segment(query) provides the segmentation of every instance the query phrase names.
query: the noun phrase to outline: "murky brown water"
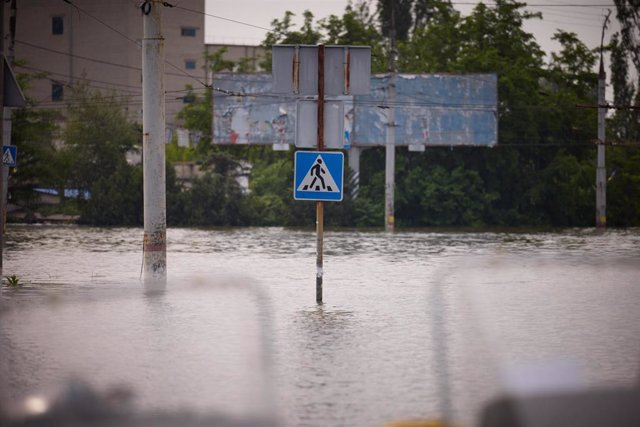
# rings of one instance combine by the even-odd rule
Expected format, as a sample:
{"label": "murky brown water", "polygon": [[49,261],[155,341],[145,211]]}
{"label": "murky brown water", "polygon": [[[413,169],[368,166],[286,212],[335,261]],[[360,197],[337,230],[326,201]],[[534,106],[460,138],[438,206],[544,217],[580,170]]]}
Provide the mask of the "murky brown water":
{"label": "murky brown water", "polygon": [[267,416],[275,415],[286,426],[379,426],[391,420],[411,418],[449,418],[463,425],[473,425],[485,401],[507,390],[583,389],[601,386],[629,386],[637,383],[640,359],[640,229],[599,231],[574,229],[554,232],[327,232],[325,239],[324,306],[315,305],[315,236],[314,232],[267,228],[211,230],[170,229],[168,233],[168,289],[163,295],[146,295],[140,281],[142,229],[104,229],[52,226],[9,226],[5,252],[5,275],[16,274],[24,284],[20,289],[2,288],[0,336],[0,399],[12,411],[35,393],[53,397],[74,376],[100,391],[121,383],[134,391],[136,410]]}

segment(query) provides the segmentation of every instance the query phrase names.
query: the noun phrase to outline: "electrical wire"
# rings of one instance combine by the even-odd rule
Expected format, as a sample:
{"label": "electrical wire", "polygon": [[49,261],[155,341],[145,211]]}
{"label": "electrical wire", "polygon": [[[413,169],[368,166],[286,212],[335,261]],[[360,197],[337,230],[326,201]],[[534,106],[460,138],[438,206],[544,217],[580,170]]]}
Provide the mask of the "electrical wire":
{"label": "electrical wire", "polygon": [[[35,67],[27,66],[29,65],[14,64],[14,67],[23,69],[47,74],[46,78],[50,75],[54,75],[64,77],[68,79],[75,79],[85,81],[92,83],[97,83],[106,85],[108,86],[104,88],[109,88],[120,91],[124,92],[137,93],[141,93],[140,86],[129,85],[121,83],[116,83],[82,77],[72,76],[67,74],[55,72]],[[116,87],[116,86],[120,86],[128,88],[137,89],[136,91],[131,90],[127,90]]]}
{"label": "electrical wire", "polygon": [[[81,12],[95,20],[117,34],[139,47],[142,47],[142,44],[136,40],[133,39],[128,36],[115,28],[79,7],[73,2],[69,0],[62,0],[66,3],[71,5]],[[165,59],[164,63],[178,71],[182,75],[190,78],[194,80],[203,86],[206,86],[206,84],[196,77],[184,71],[180,67]],[[166,2],[162,2],[163,6],[171,6]]]}
{"label": "electrical wire", "polygon": [[[584,7],[588,8],[595,7],[612,7],[612,4],[596,4],[574,3],[564,3],[560,4],[552,3],[533,3],[529,4],[525,3],[522,3],[523,7],[578,7],[582,8]],[[451,2],[452,5],[469,5],[474,6],[479,4],[480,2]],[[487,6],[498,6],[498,3],[488,2],[481,2],[484,4]]]}
{"label": "electrical wire", "polygon": [[[138,71],[141,72],[143,68],[126,64],[122,64],[103,60],[70,53],[68,52],[57,50],[20,40],[15,40],[16,43],[53,53],[71,57],[78,59],[101,64]],[[193,79],[200,84],[200,80],[189,74],[165,72],[166,75],[181,77],[188,77]],[[203,82],[201,86],[206,87]]]}
{"label": "electrical wire", "polygon": [[199,11],[176,5],[175,8],[187,11],[192,13],[199,14],[217,19],[218,19],[250,27],[267,31],[271,32],[273,30],[271,29],[260,26],[237,20],[223,17],[221,16],[215,15],[208,13]]}

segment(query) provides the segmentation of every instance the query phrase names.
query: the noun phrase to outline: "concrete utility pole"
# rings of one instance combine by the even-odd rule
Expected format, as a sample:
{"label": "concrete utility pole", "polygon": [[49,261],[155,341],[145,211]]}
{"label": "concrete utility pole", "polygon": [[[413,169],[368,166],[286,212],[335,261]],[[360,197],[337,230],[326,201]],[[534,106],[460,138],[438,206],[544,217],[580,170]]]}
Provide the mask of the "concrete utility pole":
{"label": "concrete utility pole", "polygon": [[385,231],[390,232],[394,230],[395,219],[394,212],[395,170],[395,110],[396,86],[396,66],[395,57],[396,53],[395,42],[396,35],[395,20],[395,6],[394,1],[392,1],[390,38],[389,75],[388,100],[389,105],[386,135],[385,178]]}
{"label": "concrete utility pole", "polygon": [[141,6],[143,14],[142,74],[143,80],[143,169],[144,191],[144,285],[164,286],[166,282],[166,188],[165,165],[165,116],[164,93],[164,40],[162,32],[162,0],[147,0]]}
{"label": "concrete utility pole", "polygon": [[605,96],[606,86],[606,74],[604,70],[603,51],[603,44],[605,32],[611,11],[607,14],[602,31],[600,55],[600,61],[598,85],[598,131],[596,179],[596,228],[602,228],[606,227],[606,185],[607,181],[606,177],[605,154],[606,122],[606,115],[607,109]]}
{"label": "concrete utility pole", "polygon": [[598,85],[598,131],[597,154],[596,183],[596,227],[601,228],[606,227],[606,177],[605,154],[605,124],[607,108],[605,106],[605,86],[606,74],[601,60],[600,67]]}

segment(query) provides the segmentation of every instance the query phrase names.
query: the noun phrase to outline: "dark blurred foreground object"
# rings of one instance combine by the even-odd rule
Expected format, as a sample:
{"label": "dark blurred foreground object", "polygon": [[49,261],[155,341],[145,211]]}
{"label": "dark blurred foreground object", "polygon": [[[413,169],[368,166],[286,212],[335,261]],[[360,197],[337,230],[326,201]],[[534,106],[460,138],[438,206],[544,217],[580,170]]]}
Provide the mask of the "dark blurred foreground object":
{"label": "dark blurred foreground object", "polygon": [[525,397],[502,397],[488,404],[482,414],[481,427],[602,427],[606,426],[619,427],[640,427],[640,389],[629,389],[592,390],[587,392],[547,394]]}
{"label": "dark blurred foreground object", "polygon": [[67,383],[62,393],[52,402],[51,407],[36,415],[4,420],[0,409],[0,427],[158,427],[277,427],[277,420],[267,419],[238,419],[216,414],[208,415],[194,414],[186,412],[137,414],[133,410],[131,401],[134,397],[133,391],[124,386],[113,387],[102,393],[97,391],[80,379],[75,378]]}

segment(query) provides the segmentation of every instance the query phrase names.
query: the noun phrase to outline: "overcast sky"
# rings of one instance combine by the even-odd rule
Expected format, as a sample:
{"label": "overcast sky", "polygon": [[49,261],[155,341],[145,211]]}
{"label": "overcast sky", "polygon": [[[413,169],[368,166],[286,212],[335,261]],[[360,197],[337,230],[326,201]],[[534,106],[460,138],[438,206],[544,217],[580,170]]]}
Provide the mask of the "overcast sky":
{"label": "overcast sky", "polygon": [[[205,26],[205,42],[210,43],[243,44],[260,44],[273,19],[281,19],[287,9],[294,12],[301,21],[302,12],[307,9],[313,12],[316,20],[334,14],[341,16],[348,2],[347,0],[206,0],[206,13],[217,17],[207,16]],[[530,10],[543,12],[544,20],[532,20],[525,28],[535,35],[538,42],[546,52],[557,51],[558,45],[550,40],[557,28],[577,33],[580,39],[591,48],[599,46],[602,24],[608,7],[613,11],[612,20],[615,21],[615,8],[612,0],[530,0]],[[474,6],[458,4],[454,6],[464,14],[468,14]],[[565,4],[594,5],[591,7],[553,7]],[[614,27],[607,31],[606,41],[612,33]],[[461,3],[469,3],[475,0],[457,0]],[[256,27],[244,25],[237,22],[250,24]]]}

